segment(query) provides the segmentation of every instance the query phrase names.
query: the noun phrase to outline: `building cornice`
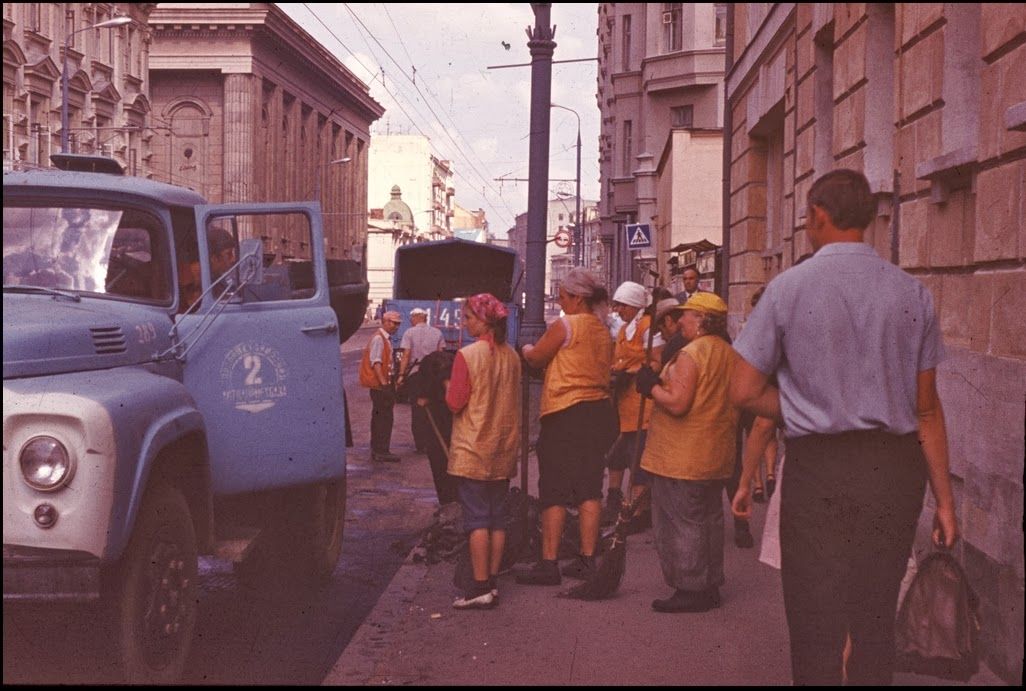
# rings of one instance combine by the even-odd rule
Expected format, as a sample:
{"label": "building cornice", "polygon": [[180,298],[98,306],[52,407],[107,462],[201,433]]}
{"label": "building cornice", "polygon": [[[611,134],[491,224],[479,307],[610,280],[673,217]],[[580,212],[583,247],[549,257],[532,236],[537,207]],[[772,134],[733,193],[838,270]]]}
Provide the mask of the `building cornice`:
{"label": "building cornice", "polygon": [[[272,3],[254,3],[247,7],[203,6],[160,6],[149,16],[149,24],[156,37],[213,40],[228,38],[238,38],[241,32],[248,40],[260,42],[252,46],[254,54],[261,43],[284,52],[290,57],[333,82],[326,90],[337,90],[350,96],[353,100],[351,106],[373,120],[384,114],[384,107],[370,95],[369,86],[363,82],[337,58]],[[188,68],[197,69],[196,56],[162,56],[159,45],[155,43],[150,58],[151,69],[185,68],[181,58],[191,60]],[[231,59],[231,64],[225,64],[225,57],[210,54],[205,62],[212,68],[211,60],[221,60],[216,68],[226,72],[246,72],[252,70],[256,56]]]}
{"label": "building cornice", "polygon": [[773,3],[767,16],[746,46],[742,54],[732,67],[726,77],[726,99],[729,103],[734,95],[744,86],[755,77],[755,67],[762,63],[766,55],[780,44],[786,35],[794,16],[797,3]]}

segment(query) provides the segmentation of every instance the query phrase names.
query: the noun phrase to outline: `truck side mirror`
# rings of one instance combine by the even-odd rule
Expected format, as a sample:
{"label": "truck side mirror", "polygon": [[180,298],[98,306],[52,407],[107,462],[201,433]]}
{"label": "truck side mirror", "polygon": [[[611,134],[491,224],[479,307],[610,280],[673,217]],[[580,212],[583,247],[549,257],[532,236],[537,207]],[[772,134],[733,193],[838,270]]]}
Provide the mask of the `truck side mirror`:
{"label": "truck side mirror", "polygon": [[240,285],[258,285],[263,283],[263,253],[262,240],[258,238],[246,238],[241,241],[240,250],[239,273]]}

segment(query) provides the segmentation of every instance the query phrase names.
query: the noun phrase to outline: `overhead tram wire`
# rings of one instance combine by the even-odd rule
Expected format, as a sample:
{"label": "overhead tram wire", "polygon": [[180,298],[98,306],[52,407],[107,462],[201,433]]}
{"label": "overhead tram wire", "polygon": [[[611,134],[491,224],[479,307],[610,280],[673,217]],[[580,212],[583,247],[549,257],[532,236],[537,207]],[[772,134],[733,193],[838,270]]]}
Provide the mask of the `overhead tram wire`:
{"label": "overhead tram wire", "polygon": [[[312,8],[307,3],[303,3],[304,7],[339,44],[349,52],[360,66],[369,74],[373,75],[372,80],[379,77],[377,70],[371,70],[361,61],[356,56],[352,49],[347,46]],[[417,131],[424,136],[430,138],[424,131],[418,123],[405,108],[402,102],[383,80],[381,80],[382,88],[395,100],[396,104]],[[455,176],[466,182],[470,189],[476,189],[475,183],[471,181],[457,168],[453,171]],[[483,194],[484,200],[491,208],[500,221],[503,221],[501,212],[487,196]],[[467,161],[469,166],[480,179],[484,180],[479,171],[474,169],[468,158]],[[503,203],[511,217],[515,216],[503,198]],[[447,130],[439,120],[438,124],[442,132],[448,134]],[[495,192],[501,198],[501,192]],[[398,87],[401,82],[395,82]],[[416,99],[410,99],[412,103]],[[484,193],[483,187],[481,192]],[[510,223],[507,219],[506,223]]]}
{"label": "overhead tram wire", "polygon": [[[490,183],[487,177],[478,170],[469,156],[451,134],[448,128],[443,125],[442,120],[428,101],[428,94],[445,113],[453,127],[463,140],[467,140],[459,130],[459,127],[430,90],[425,94],[416,83],[415,79],[406,73],[400,65],[351,7],[346,3],[342,3],[367,34],[373,39],[405,77],[410,81],[441,128],[442,132],[451,140],[475,174],[496,194],[500,197],[510,214],[515,217],[515,213],[509,207],[501,196],[501,192],[495,189]],[[479,157],[478,162],[483,166],[485,165]],[[414,73],[417,69],[413,67]],[[477,156],[476,151],[473,156]]]}
{"label": "overhead tram wire", "polygon": [[412,67],[414,61],[392,17],[388,9],[388,3],[380,3],[384,12],[390,23],[406,55],[410,62],[411,67],[414,71],[414,79],[416,75],[415,67]]}
{"label": "overhead tram wire", "polygon": [[[367,34],[373,39],[400,71],[411,83],[432,115],[440,130],[453,144],[462,156],[470,169],[499,197],[511,216],[516,216],[502,196],[500,191],[495,189],[475,165],[470,156],[454,138],[448,128],[443,124],[441,119],[428,101],[428,96],[431,96],[447,116],[458,134],[466,141],[465,137],[459,131],[459,127],[439,103],[437,97],[429,90],[426,95],[416,83],[415,79],[406,73],[401,66],[364,23],[351,7],[345,4],[346,8]],[[478,157],[479,164],[485,165]],[[416,72],[415,65],[412,69]]]}

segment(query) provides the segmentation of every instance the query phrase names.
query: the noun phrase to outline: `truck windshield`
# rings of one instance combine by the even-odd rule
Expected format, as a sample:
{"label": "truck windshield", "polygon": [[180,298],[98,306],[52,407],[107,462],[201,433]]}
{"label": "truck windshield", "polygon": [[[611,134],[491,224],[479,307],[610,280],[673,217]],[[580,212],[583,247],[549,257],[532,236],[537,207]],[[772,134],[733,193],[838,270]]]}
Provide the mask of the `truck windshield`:
{"label": "truck windshield", "polygon": [[170,252],[162,225],[157,217],[135,209],[33,206],[13,206],[5,204],[3,211],[3,283],[5,287],[20,286],[94,293],[152,302],[169,303],[171,298]]}

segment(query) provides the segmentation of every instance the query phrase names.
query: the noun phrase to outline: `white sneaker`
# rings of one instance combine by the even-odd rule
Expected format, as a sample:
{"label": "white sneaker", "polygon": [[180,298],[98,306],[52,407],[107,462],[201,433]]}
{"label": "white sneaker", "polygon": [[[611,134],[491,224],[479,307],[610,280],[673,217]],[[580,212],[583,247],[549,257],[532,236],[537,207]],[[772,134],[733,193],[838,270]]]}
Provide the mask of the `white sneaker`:
{"label": "white sneaker", "polygon": [[470,597],[464,596],[456,599],[453,603],[453,608],[460,609],[488,609],[493,608],[496,604],[495,596],[492,591],[488,591],[475,597]]}

